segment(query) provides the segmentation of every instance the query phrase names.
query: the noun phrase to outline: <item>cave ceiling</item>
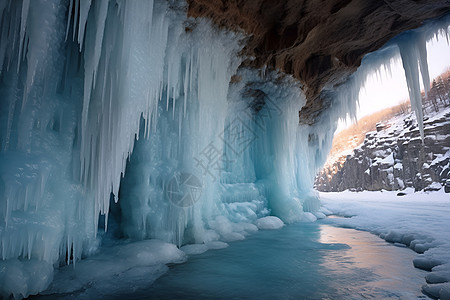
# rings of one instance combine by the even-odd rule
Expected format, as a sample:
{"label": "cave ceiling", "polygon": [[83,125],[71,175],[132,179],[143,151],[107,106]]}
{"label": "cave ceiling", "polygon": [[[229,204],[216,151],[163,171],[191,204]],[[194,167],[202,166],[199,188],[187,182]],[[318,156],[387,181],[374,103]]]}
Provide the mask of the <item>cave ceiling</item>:
{"label": "cave ceiling", "polygon": [[260,68],[264,66],[291,75],[303,84],[307,102],[299,114],[301,123],[312,124],[317,116],[328,104],[323,88],[343,83],[359,66],[364,55],[377,50],[394,37],[402,32],[419,27],[427,20],[437,18],[450,13],[450,1],[445,0],[279,0],[188,0],[188,15],[194,17],[203,17],[211,19],[219,27],[246,33],[249,37],[241,54],[246,58],[241,66]]}

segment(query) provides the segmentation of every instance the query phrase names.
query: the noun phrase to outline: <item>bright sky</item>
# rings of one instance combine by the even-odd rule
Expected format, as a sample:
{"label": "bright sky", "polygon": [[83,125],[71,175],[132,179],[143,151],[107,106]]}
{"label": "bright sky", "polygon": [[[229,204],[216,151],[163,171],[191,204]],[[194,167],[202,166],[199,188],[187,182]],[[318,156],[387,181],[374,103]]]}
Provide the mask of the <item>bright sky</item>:
{"label": "bright sky", "polygon": [[[375,73],[369,76],[364,88],[361,89],[359,98],[360,107],[357,113],[358,120],[362,117],[388,107],[393,106],[409,98],[403,67],[400,59],[397,59],[392,66],[392,76],[382,71],[379,79]],[[439,40],[433,39],[427,43],[427,48],[428,64],[431,80],[439,75],[450,67],[450,48],[445,37],[441,37]],[[340,122],[337,131],[344,129],[352,123],[348,121],[346,126],[344,122]]]}

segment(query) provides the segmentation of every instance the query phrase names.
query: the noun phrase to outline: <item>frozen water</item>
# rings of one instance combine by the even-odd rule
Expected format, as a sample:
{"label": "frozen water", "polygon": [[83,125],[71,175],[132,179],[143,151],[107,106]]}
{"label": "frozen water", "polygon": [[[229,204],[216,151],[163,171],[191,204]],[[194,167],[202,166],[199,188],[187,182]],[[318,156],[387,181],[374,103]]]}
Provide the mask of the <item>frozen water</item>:
{"label": "frozen water", "polygon": [[316,222],[293,224],[285,226],[279,230],[271,230],[261,231],[242,242],[232,244],[226,249],[208,252],[192,257],[184,264],[175,266],[150,286],[145,286],[131,294],[116,295],[117,298],[131,297],[135,299],[189,299],[201,297],[205,298],[244,299],[294,298],[299,299],[358,299],[362,298],[381,299],[417,299],[426,298],[420,291],[421,285],[425,283],[423,276],[426,272],[414,268],[411,262],[415,255],[410,249],[402,248],[389,244],[375,236],[365,232],[325,225]]}
{"label": "frozen water", "polygon": [[31,294],[36,294],[48,287],[53,278],[53,266],[46,262],[33,259],[22,261],[14,258],[8,260],[0,261],[0,279],[1,293],[0,295],[6,299],[11,295],[16,299]]}
{"label": "frozen water", "polygon": [[284,225],[283,221],[278,218],[274,216],[269,216],[258,219],[256,222],[256,226],[260,229],[264,230],[271,229],[279,229],[284,226]]}
{"label": "frozen water", "polygon": [[[428,193],[424,192],[414,193],[412,189],[406,189],[407,196],[398,197],[396,192],[383,191],[379,192],[368,192],[354,193],[350,192],[336,193],[320,193],[321,201],[328,212],[336,215],[347,216],[347,218],[328,218],[326,222],[341,226],[349,227],[372,232],[390,242],[403,244],[420,254],[413,261],[415,267],[431,271],[426,277],[428,284],[424,286],[423,290],[437,298],[446,299],[442,296],[449,290],[450,273],[450,232],[447,227],[450,222],[450,194],[444,192],[442,188],[440,191]],[[439,282],[446,282],[445,284],[434,285]]]}
{"label": "frozen water", "polygon": [[[156,240],[147,240],[131,243],[124,243],[113,246],[100,248],[99,253],[77,263],[76,267],[68,266],[59,269],[51,286],[44,294],[71,294],[77,298],[88,299],[96,298],[104,294],[104,290],[111,294],[120,293],[128,293],[132,292],[141,284],[149,284],[168,270],[166,264],[171,263],[183,263],[186,259],[186,255],[174,245]],[[116,281],[119,280],[120,284]]]}
{"label": "frozen water", "polygon": [[[111,235],[98,233],[99,228],[116,230],[131,240],[158,239],[175,245],[204,244],[209,249],[227,247],[226,241],[241,240],[257,230],[256,221],[273,214],[286,223],[316,219],[319,203],[317,194],[312,190],[314,175],[326,158],[338,117],[355,111],[357,94],[368,70],[390,57],[392,46],[380,52],[379,59],[367,59],[359,72],[332,94],[332,109],[324,112],[313,126],[298,125],[298,112],[306,102],[301,85],[289,76],[282,76],[274,71],[263,71],[238,68],[243,58],[237,55],[244,45],[245,36],[216,29],[207,20],[187,18],[185,1],[155,1],[8,0],[0,2],[0,242],[2,265],[13,270],[0,287],[1,293],[24,297],[44,290],[51,280],[50,268],[41,267],[44,280],[15,285],[19,277],[24,283],[34,276],[34,263],[49,266],[75,263],[98,252],[100,245],[114,244]],[[426,67],[423,50],[419,44],[420,68]],[[138,275],[148,271],[134,269]]]}
{"label": "frozen water", "polygon": [[199,254],[206,252],[209,248],[204,244],[189,244],[191,245],[186,245],[181,247],[180,249],[188,255],[192,255]]}

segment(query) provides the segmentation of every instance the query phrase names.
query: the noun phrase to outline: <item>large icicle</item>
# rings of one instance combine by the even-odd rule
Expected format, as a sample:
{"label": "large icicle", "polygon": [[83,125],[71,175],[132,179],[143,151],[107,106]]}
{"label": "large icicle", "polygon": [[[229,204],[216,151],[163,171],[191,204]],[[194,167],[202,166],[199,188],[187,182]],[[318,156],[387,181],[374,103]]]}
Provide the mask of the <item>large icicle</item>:
{"label": "large icicle", "polygon": [[426,52],[426,41],[424,37],[420,32],[416,34],[410,34],[405,37],[399,39],[398,44],[406,79],[411,105],[415,113],[421,137],[423,142],[424,136],[422,103],[421,90],[419,80],[420,77],[419,72],[420,71],[422,75],[423,85],[427,94],[430,83]]}

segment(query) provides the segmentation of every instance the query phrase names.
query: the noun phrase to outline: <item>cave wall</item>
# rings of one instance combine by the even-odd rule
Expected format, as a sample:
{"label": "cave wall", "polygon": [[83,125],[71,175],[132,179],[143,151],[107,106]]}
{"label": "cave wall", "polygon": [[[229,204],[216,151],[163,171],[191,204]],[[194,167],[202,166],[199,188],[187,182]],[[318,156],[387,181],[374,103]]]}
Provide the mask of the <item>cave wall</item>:
{"label": "cave wall", "polygon": [[323,90],[343,83],[348,77],[359,66],[364,55],[378,49],[395,36],[403,32],[423,25],[426,20],[440,17],[450,12],[450,3],[445,0],[387,0],[383,1],[349,0],[296,1],[292,0],[268,1],[260,0],[250,1],[234,0],[228,1],[212,0],[188,0],[188,15],[195,17],[207,17],[219,26],[238,31],[242,31],[250,35],[242,54],[248,57],[242,64],[258,68],[264,66],[282,71],[300,80],[304,85],[307,101],[300,113],[300,122],[310,124],[315,123],[317,114],[331,104]]}

